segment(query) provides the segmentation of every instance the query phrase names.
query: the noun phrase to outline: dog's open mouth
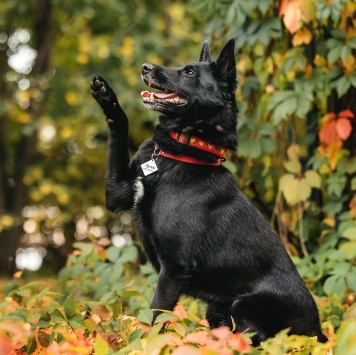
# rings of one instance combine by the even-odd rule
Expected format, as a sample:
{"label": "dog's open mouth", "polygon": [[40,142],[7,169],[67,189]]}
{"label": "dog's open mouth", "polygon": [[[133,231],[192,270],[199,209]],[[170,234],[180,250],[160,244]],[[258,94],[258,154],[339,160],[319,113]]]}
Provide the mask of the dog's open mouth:
{"label": "dog's open mouth", "polygon": [[150,104],[154,103],[165,104],[169,104],[182,105],[187,103],[188,99],[182,94],[178,92],[173,91],[166,88],[162,88],[155,84],[147,80],[144,80],[147,85],[156,89],[163,91],[159,93],[155,92],[143,91],[142,90],[141,95],[143,98],[144,104]]}

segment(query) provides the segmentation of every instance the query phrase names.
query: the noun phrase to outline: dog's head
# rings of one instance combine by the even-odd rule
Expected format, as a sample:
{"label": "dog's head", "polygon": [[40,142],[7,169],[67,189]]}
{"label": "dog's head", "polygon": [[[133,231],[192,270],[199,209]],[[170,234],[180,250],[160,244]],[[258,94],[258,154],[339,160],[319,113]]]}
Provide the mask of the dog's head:
{"label": "dog's head", "polygon": [[143,98],[144,105],[148,108],[168,115],[179,116],[183,116],[191,114],[197,115],[208,114],[213,114],[220,110],[230,102],[235,102],[236,76],[234,49],[234,40],[230,40],[224,47],[216,61],[212,61],[209,50],[208,43],[204,42],[201,52],[199,62],[188,64],[183,64],[176,68],[169,68],[155,64],[143,64],[142,69],[142,79],[150,87],[160,90],[162,92],[155,92],[143,91],[141,94]]}

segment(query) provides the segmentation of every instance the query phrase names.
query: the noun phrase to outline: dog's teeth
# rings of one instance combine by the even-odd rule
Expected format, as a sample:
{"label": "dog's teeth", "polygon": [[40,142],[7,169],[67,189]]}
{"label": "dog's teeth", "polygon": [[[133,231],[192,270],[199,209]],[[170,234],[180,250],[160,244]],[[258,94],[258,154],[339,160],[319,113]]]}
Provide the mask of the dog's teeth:
{"label": "dog's teeth", "polygon": [[154,93],[151,93],[150,98],[152,100],[156,99],[154,97]]}

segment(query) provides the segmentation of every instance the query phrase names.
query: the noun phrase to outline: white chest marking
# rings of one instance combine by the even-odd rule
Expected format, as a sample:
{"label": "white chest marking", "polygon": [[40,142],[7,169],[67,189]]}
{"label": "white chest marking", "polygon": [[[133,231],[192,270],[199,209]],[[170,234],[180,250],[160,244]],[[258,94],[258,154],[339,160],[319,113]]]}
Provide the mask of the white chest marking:
{"label": "white chest marking", "polygon": [[143,198],[144,194],[144,186],[142,182],[141,181],[140,182],[141,178],[139,178],[135,181],[134,186],[134,192],[135,190],[134,197],[134,207],[136,207],[137,203]]}

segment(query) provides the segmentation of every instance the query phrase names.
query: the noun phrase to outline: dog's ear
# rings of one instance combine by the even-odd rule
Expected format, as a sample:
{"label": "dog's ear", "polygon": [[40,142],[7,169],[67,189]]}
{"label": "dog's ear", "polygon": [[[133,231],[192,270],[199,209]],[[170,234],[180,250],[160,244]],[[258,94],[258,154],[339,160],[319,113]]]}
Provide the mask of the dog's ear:
{"label": "dog's ear", "polygon": [[235,43],[234,39],[231,39],[225,46],[222,50],[216,62],[218,67],[219,68],[221,73],[227,73],[227,74],[231,73],[235,70],[236,64],[234,51]]}
{"label": "dog's ear", "polygon": [[209,46],[208,41],[204,41],[200,55],[199,62],[204,62],[211,63],[212,61],[209,49]]}

